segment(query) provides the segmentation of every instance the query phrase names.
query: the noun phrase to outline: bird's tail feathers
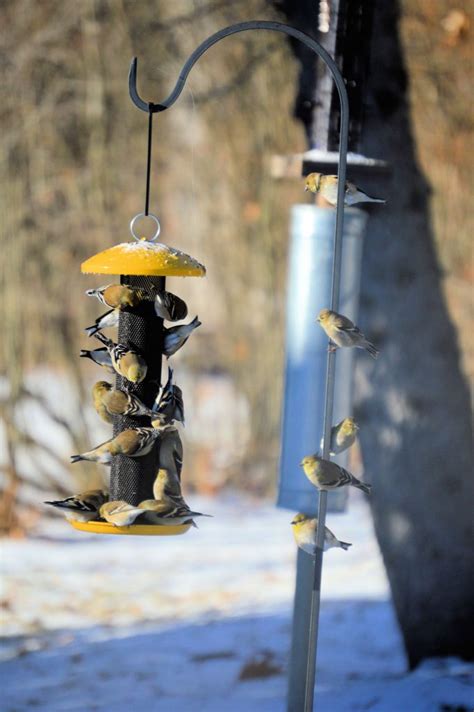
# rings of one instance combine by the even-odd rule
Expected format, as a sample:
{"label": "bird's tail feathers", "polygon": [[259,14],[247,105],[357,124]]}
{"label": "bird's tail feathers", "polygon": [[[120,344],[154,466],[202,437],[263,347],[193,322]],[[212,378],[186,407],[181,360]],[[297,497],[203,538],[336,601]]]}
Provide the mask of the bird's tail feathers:
{"label": "bird's tail feathers", "polygon": [[375,359],[377,359],[379,355],[379,351],[371,342],[367,341],[364,342],[364,347],[367,352]]}
{"label": "bird's tail feathers", "polygon": [[202,323],[199,319],[197,315],[188,326],[192,326],[195,328],[196,328],[203,324]]}
{"label": "bird's tail feathers", "polygon": [[341,548],[345,550],[348,550],[352,545],[351,543],[340,541],[339,543]]}
{"label": "bird's tail feathers", "polygon": [[364,483],[361,482],[355,478],[353,478],[354,482],[353,480],[352,485],[362,490],[365,494],[370,495],[371,491],[371,485]]}
{"label": "bird's tail feathers", "polygon": [[85,328],[84,330],[89,337],[93,336],[95,334],[100,330],[96,323],[95,324]]}
{"label": "bird's tail feathers", "polygon": [[72,455],[70,459],[71,461],[71,463],[75,463],[79,461],[86,460],[86,458],[81,455]]}
{"label": "bird's tail feathers", "polygon": [[387,201],[383,199],[380,199],[374,198],[370,196],[366,196],[367,200],[368,198],[367,202],[372,202],[377,203],[386,204]]}
{"label": "bird's tail feathers", "polygon": [[108,348],[113,346],[113,342],[98,330],[92,334],[96,338]]}
{"label": "bird's tail feathers", "polygon": [[80,352],[80,357],[85,357],[90,358],[90,352],[89,350],[81,349]]}

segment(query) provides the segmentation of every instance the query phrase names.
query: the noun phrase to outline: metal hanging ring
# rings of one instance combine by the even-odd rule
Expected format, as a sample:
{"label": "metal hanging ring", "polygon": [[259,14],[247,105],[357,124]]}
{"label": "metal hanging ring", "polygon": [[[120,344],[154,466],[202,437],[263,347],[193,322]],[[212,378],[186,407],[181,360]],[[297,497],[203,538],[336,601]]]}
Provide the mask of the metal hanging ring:
{"label": "metal hanging ring", "polygon": [[138,236],[135,232],[135,226],[137,221],[145,217],[148,217],[154,220],[156,225],[156,230],[153,236],[146,241],[152,242],[156,240],[160,233],[161,229],[160,222],[157,216],[151,213],[146,214],[142,212],[138,214],[131,220],[130,225],[130,230],[132,235],[135,240],[140,241],[144,239],[144,238]]}

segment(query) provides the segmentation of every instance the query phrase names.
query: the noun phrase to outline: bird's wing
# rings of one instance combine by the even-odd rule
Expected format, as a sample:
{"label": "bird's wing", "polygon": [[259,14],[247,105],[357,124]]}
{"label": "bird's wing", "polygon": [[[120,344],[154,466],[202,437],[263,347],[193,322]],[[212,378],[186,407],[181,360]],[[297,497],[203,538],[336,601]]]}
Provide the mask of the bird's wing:
{"label": "bird's wing", "polygon": [[338,315],[334,317],[334,324],[336,328],[342,331],[347,332],[356,333],[360,333],[360,330],[355,326],[351,320],[346,317],[342,315]]}

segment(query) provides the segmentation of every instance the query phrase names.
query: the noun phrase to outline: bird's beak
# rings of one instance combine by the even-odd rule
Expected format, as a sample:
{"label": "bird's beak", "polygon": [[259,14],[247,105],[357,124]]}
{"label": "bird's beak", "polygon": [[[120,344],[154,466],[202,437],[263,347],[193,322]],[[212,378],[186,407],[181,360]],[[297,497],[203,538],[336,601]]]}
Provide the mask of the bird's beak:
{"label": "bird's beak", "polygon": [[303,466],[304,462],[303,464],[303,459],[301,462],[300,460],[299,466]]}
{"label": "bird's beak", "polygon": [[296,521],[294,520],[290,522],[292,523],[291,524],[292,526],[296,524]]}
{"label": "bird's beak", "polygon": [[304,190],[306,193],[309,189],[309,188],[306,184]]}

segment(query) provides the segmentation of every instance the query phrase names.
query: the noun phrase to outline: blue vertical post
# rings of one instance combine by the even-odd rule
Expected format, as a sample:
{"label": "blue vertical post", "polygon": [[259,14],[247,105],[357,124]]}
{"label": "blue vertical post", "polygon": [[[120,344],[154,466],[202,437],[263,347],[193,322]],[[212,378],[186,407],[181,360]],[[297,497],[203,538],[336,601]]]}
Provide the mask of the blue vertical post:
{"label": "blue vertical post", "polygon": [[[282,423],[282,443],[278,506],[312,515],[318,514],[314,487],[307,479],[298,464],[303,457],[318,450],[324,426],[327,350],[327,337],[316,322],[316,316],[321,309],[331,304],[331,270],[333,258],[335,214],[334,210],[308,205],[297,205],[292,208],[287,297],[285,388]],[[298,550],[291,653],[289,671],[288,712],[302,712],[305,702],[306,666],[309,648],[309,629],[314,571],[314,558]],[[353,319],[357,319],[363,238],[368,215],[359,209],[347,209],[345,214],[341,267],[340,311]],[[334,391],[334,422],[352,414],[352,375],[354,352],[348,349],[338,353]],[[340,512],[344,507],[346,492],[342,491],[329,494],[329,509]],[[344,467],[347,463],[347,452],[335,459]]]}

